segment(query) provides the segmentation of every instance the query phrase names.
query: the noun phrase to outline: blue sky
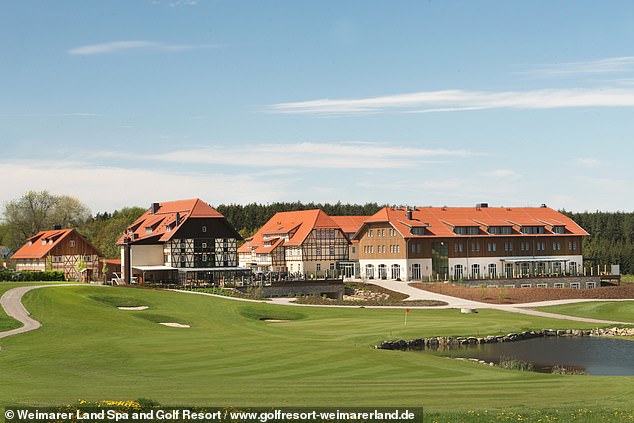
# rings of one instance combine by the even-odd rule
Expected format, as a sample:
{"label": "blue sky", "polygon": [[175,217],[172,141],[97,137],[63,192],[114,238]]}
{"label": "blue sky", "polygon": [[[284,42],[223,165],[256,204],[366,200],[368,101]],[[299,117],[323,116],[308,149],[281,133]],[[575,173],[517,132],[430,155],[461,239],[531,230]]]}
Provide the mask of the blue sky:
{"label": "blue sky", "polygon": [[77,196],[95,212],[182,198],[199,197],[212,204],[287,201],[341,202],[463,206],[481,202],[507,206],[546,205],[569,210],[634,210],[632,163],[634,141],[634,3],[627,1],[598,2],[506,1],[216,1],[212,0],[56,1],[5,0],[0,7],[1,92],[0,99],[0,202],[4,203],[32,189]]}

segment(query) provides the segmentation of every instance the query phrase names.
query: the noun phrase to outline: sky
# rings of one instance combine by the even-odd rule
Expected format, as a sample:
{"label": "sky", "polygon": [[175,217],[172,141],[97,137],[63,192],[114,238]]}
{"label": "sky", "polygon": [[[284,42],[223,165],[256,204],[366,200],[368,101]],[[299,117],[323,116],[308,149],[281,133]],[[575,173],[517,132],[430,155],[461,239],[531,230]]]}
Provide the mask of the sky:
{"label": "sky", "polygon": [[484,202],[492,206],[547,206],[574,211],[634,211],[634,24],[634,2],[628,1],[362,1],[120,0],[98,1],[2,0],[0,10],[0,205],[33,190],[77,197],[95,213],[165,201],[198,197],[211,204],[289,201],[363,203],[428,206],[469,206]]}

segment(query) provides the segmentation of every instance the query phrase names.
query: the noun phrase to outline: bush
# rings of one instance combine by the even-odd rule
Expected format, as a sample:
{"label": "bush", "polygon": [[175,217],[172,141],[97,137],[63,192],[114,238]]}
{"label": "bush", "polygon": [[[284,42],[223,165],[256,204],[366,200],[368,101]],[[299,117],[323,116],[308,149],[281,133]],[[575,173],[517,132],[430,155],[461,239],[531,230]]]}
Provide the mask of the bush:
{"label": "bush", "polygon": [[12,281],[16,282],[21,281],[63,281],[65,280],[63,271],[23,271],[21,272],[9,270],[0,270],[0,281]]}

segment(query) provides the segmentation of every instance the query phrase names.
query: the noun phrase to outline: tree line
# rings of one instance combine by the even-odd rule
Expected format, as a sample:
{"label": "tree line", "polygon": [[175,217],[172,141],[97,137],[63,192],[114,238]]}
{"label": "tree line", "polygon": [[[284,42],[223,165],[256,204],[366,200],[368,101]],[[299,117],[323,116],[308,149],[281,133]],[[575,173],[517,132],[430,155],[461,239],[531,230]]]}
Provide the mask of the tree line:
{"label": "tree line", "polygon": [[[107,258],[118,258],[120,254],[116,241],[123,234],[124,230],[148,209],[139,207],[128,207],[110,212],[91,214],[88,208],[78,199],[62,195],[54,195],[42,190],[42,192],[29,192],[20,198],[6,203],[3,212],[3,221],[0,225],[0,245],[8,247],[8,251],[14,251],[24,244],[25,240],[41,230],[52,229],[54,225],[60,225],[65,228],[73,227],[81,233]],[[578,213],[561,211],[591,234],[583,240],[584,258],[597,264],[620,264],[622,274],[634,274],[634,213],[618,212],[586,212]],[[299,210],[320,209],[329,215],[372,215],[385,206],[377,203],[356,204],[332,203],[277,202],[268,204],[251,203],[246,205],[236,204],[221,204],[215,207],[240,233],[244,238],[251,236],[277,212]]]}

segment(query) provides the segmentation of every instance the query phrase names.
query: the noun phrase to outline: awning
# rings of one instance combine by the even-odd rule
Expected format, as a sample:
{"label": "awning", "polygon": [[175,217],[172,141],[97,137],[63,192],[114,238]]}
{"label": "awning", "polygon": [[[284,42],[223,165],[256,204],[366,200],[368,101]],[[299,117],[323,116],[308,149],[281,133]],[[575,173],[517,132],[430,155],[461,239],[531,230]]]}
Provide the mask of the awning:
{"label": "awning", "polygon": [[518,263],[525,263],[546,262],[566,262],[571,260],[559,257],[551,256],[545,256],[543,257],[518,257],[502,258],[499,260],[503,262]]}
{"label": "awning", "polygon": [[135,266],[132,266],[133,269],[141,271],[168,271],[179,270],[170,266],[160,265],[159,265],[137,266],[139,265]]}

